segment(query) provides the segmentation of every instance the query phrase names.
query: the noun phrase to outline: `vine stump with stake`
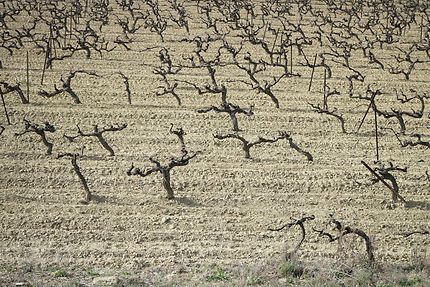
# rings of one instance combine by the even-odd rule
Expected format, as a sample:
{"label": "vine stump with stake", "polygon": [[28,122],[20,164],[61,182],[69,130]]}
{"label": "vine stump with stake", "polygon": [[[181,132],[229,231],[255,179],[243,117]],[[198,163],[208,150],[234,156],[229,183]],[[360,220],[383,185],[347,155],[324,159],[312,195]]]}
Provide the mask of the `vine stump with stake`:
{"label": "vine stump with stake", "polygon": [[290,72],[292,75],[293,71],[293,48],[292,41],[290,41],[291,46],[290,49]]}
{"label": "vine stump with stake", "polygon": [[27,99],[29,103],[30,101],[30,94],[29,89],[30,89],[29,72],[29,53],[27,49],[26,56],[26,82],[27,86],[26,84],[27,90]]}
{"label": "vine stump with stake", "polygon": [[377,110],[375,100],[376,95],[381,94],[379,93],[374,93],[371,98],[370,101],[369,105],[361,121],[357,130],[357,132],[359,131],[366,117],[370,110],[370,108],[373,108],[374,110],[374,116],[375,132],[376,152],[376,157],[378,162],[379,160],[379,144],[378,131],[377,114]]}
{"label": "vine stump with stake", "polygon": [[271,54],[273,54],[274,49],[278,38],[279,32],[279,27],[276,32],[275,37],[271,51]]}
{"label": "vine stump with stake", "polygon": [[72,8],[71,10],[70,23],[69,38],[70,42],[72,39],[72,35],[73,23]]}
{"label": "vine stump with stake", "polygon": [[420,31],[420,41],[421,43],[423,39],[422,35],[423,37],[423,18],[424,18],[422,14],[421,16]]}
{"label": "vine stump with stake", "polygon": [[309,86],[308,91],[311,91],[311,88],[314,75],[315,68],[317,57],[317,53],[316,53],[314,58],[314,62],[313,63],[311,76]]}
{"label": "vine stump with stake", "polygon": [[63,46],[66,47],[67,43],[67,21],[68,17],[66,15],[64,22],[64,37]]}
{"label": "vine stump with stake", "polygon": [[0,89],[0,93],[4,109],[6,117],[8,124],[9,125],[11,125],[10,118],[9,118],[7,109],[6,104],[4,98],[3,92],[1,88]]}
{"label": "vine stump with stake", "polygon": [[86,0],[85,3],[85,15],[87,16],[88,15],[88,11],[89,7],[91,4],[91,0]]}
{"label": "vine stump with stake", "polygon": [[327,100],[327,94],[326,90],[327,86],[326,80],[327,82],[327,71],[328,70],[324,69],[324,73],[323,88],[323,109],[327,110],[328,109]]}
{"label": "vine stump with stake", "polygon": [[375,130],[375,134],[376,152],[376,158],[378,162],[379,160],[379,146],[378,129],[377,112],[375,103],[373,100],[374,110],[374,114]]}
{"label": "vine stump with stake", "polygon": [[126,75],[121,72],[118,72],[118,73],[121,77],[123,80],[125,87],[127,95],[127,99],[130,106],[132,104],[131,93],[129,79]]}
{"label": "vine stump with stake", "polygon": [[50,39],[48,39],[47,48],[45,55],[44,63],[42,72],[41,81],[41,85],[43,85],[44,78],[47,64],[49,56],[50,56],[50,41],[51,43]]}
{"label": "vine stump with stake", "polygon": [[265,38],[266,34],[269,24],[265,24],[265,29],[263,33],[263,37],[262,41],[265,41]]}
{"label": "vine stump with stake", "polygon": [[[391,186],[385,181],[385,180],[383,176],[382,176],[379,174],[369,166],[366,162],[362,161],[360,162],[379,180],[377,181],[381,181],[392,193],[393,202],[395,203],[399,200],[404,203],[406,203],[406,201],[399,193],[399,192],[397,184],[398,183],[392,182],[395,185]],[[386,178],[390,179],[393,181],[393,177],[388,178],[389,177],[385,177]]]}
{"label": "vine stump with stake", "polygon": [[277,63],[282,63],[282,54],[285,53],[283,45],[283,40],[284,42],[283,38],[284,34],[282,33],[281,32],[280,43],[280,51],[279,55],[277,59]]}
{"label": "vine stump with stake", "polygon": [[[53,38],[52,26],[50,26],[50,43],[51,41],[50,48],[50,59],[52,55],[52,49],[54,52],[54,57],[57,57],[57,52],[56,50],[54,36]],[[53,66],[52,68],[52,62],[50,62],[49,64],[48,62],[50,70],[52,70]]]}

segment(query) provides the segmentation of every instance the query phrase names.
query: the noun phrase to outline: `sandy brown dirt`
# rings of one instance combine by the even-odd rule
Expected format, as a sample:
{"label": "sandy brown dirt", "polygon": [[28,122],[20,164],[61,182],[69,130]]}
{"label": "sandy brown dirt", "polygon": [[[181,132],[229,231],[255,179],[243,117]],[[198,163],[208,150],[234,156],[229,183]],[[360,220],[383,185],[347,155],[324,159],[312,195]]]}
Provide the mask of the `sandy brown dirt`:
{"label": "sandy brown dirt", "polygon": [[[401,194],[408,202],[392,207],[390,191],[380,183],[370,185],[371,174],[360,164],[361,160],[371,163],[375,158],[373,121],[369,116],[359,133],[355,131],[367,107],[358,100],[351,100],[345,94],[330,100],[344,114],[348,134],[342,134],[336,119],[313,112],[308,103],[321,103],[322,69],[316,69],[313,91],[307,92],[311,69],[293,65],[302,77],[284,79],[274,88],[282,106],[277,110],[265,95],[256,93],[240,82],[228,82],[233,78],[246,80],[246,75],[222,67],[217,73],[220,82],[226,83],[231,101],[242,106],[255,105],[253,118],[239,116],[240,126],[246,138],[273,137],[281,130],[289,131],[297,143],[313,155],[314,161],[310,162],[290,148],[285,140],[251,149],[252,160],[245,159],[237,141],[216,141],[212,135],[219,131],[229,131],[231,125],[227,116],[215,113],[199,114],[195,110],[219,103],[219,96],[201,95],[182,84],[178,90],[184,104],[179,108],[173,98],[156,96],[154,91],[159,83],[149,64],[156,65],[158,49],[139,53],[118,48],[100,58],[96,53],[89,61],[81,54],[54,64],[54,68],[47,71],[44,86],[39,85],[43,56],[30,49],[31,104],[23,105],[11,94],[5,98],[12,124],[7,126],[4,114],[0,115],[0,122],[6,129],[0,136],[0,251],[0,281],[7,285],[20,279],[36,282],[45,276],[60,285],[72,282],[53,274],[61,269],[74,274],[90,285],[100,276],[134,277],[139,274],[154,285],[176,280],[202,282],[218,265],[238,277],[266,268],[282,257],[285,245],[294,246],[299,236],[298,228],[288,232],[271,232],[267,227],[277,227],[303,215],[315,215],[316,219],[308,225],[308,235],[298,255],[304,261],[322,265],[342,257],[339,246],[312,232],[311,227],[323,227],[330,213],[346,224],[363,229],[373,240],[377,262],[408,265],[416,259],[429,260],[429,237],[420,235],[404,238],[400,233],[430,228],[430,182],[425,180],[425,171],[429,169],[430,150],[419,147],[402,149],[390,130],[380,131],[380,158],[409,168],[407,173],[397,173]],[[186,131],[185,141],[189,150],[202,152],[190,164],[173,170],[172,181],[176,200],[166,200],[159,173],[145,178],[127,176],[126,172],[133,162],[138,167],[150,166],[148,157],[154,155],[167,159],[180,148],[176,139],[169,131],[170,122]],[[388,91],[413,88],[421,92],[428,92],[430,87],[429,64],[421,64],[408,82],[401,76],[374,69],[364,69],[367,75],[366,81]],[[76,124],[88,131],[93,124],[108,125],[115,123],[128,123],[126,130],[105,135],[117,154],[113,158],[93,139],[86,138],[70,144],[61,136],[76,132]],[[41,88],[50,90],[70,69],[87,69],[95,71],[103,77],[77,76],[73,86],[83,102],[79,105],[64,95],[49,99],[36,95]],[[171,49],[173,57],[179,59],[190,51],[190,43],[177,43],[181,36],[174,27],[166,31],[166,43],[159,43],[157,36],[145,31],[137,34],[138,43],[132,47],[164,46]],[[22,130],[24,116],[34,122],[48,121],[58,129],[47,137],[55,144],[52,156],[45,155],[46,149],[34,133],[15,138],[14,133]],[[79,164],[95,198],[87,205],[79,204],[82,188],[68,159],[55,159],[59,153],[79,151],[83,144],[86,148]],[[10,57],[1,52],[4,69],[0,70],[2,80],[25,82],[25,48]],[[429,135],[429,117],[420,119],[406,118],[408,131]],[[130,77],[133,104],[128,106],[122,81],[115,71],[121,71]],[[334,69],[328,85],[346,91],[341,69]],[[398,128],[397,122],[380,117],[380,126]],[[359,241],[356,257],[365,257],[364,245]],[[195,73],[182,76],[200,82],[206,81]],[[383,98],[380,104],[390,107],[395,101]],[[35,271],[21,275],[26,268]],[[287,283],[273,279],[280,286]],[[114,27],[107,34],[116,32]]]}

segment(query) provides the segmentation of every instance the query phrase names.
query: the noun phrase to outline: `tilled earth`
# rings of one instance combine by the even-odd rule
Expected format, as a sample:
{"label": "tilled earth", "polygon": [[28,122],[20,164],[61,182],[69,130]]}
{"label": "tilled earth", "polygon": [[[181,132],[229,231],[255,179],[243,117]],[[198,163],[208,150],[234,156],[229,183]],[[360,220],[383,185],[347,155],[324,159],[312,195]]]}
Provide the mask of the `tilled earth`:
{"label": "tilled earth", "polygon": [[[425,177],[425,171],[429,169],[429,148],[402,148],[390,130],[379,130],[380,158],[408,168],[407,173],[396,173],[401,195],[407,200],[406,204],[391,205],[391,192],[380,183],[371,184],[372,176],[359,161],[373,162],[375,158],[373,115],[367,118],[359,132],[355,132],[367,108],[362,102],[341,95],[330,100],[345,116],[347,134],[342,133],[338,120],[313,112],[308,103],[321,103],[322,70],[315,71],[313,91],[307,92],[311,70],[295,65],[294,69],[303,77],[283,80],[274,88],[282,106],[277,110],[266,96],[254,92],[241,82],[246,76],[226,67],[219,69],[219,80],[227,83],[230,100],[242,106],[255,105],[253,117],[238,116],[241,132],[246,138],[275,137],[280,130],[289,132],[297,144],[312,154],[315,160],[309,163],[305,157],[290,148],[286,140],[251,148],[252,159],[245,159],[239,141],[217,141],[212,135],[218,132],[227,132],[232,128],[228,116],[215,113],[199,114],[197,109],[219,103],[218,95],[197,95],[193,89],[181,85],[178,90],[184,104],[179,108],[170,96],[156,96],[154,91],[159,84],[149,65],[155,65],[158,49],[138,53],[119,49],[87,60],[83,54],[54,64],[54,68],[47,71],[44,86],[39,85],[43,56],[30,49],[31,104],[23,105],[9,94],[5,99],[12,125],[7,125],[3,114],[0,122],[7,128],[0,137],[0,216],[0,261],[2,280],[20,279],[9,275],[26,269],[75,272],[86,270],[95,277],[101,274],[140,271],[150,276],[190,276],[201,280],[215,266],[237,270],[245,267],[253,270],[281,258],[286,244],[292,249],[300,237],[299,227],[295,227],[286,232],[268,231],[305,215],[314,215],[316,219],[308,223],[306,240],[297,255],[306,262],[332,262],[344,256],[338,245],[320,236],[310,228],[323,229],[331,213],[343,223],[362,229],[372,238],[377,261],[404,264],[420,259],[428,261],[429,237],[417,235],[406,238],[401,233],[429,229],[430,183]],[[170,123],[184,128],[186,145],[189,150],[202,152],[186,166],[175,168],[171,174],[176,200],[166,200],[159,173],[143,178],[126,176],[129,166],[150,167],[149,156],[167,159],[179,153],[180,147],[175,136],[169,133]],[[397,88],[412,88],[429,91],[429,65],[423,65],[408,82],[398,75],[383,75],[369,69],[369,82],[391,91]],[[77,76],[72,84],[83,104],[74,104],[65,94],[47,100],[36,94],[41,88],[49,89],[71,69],[90,69],[102,77]],[[94,138],[84,138],[70,144],[62,135],[76,133],[76,123],[84,130],[90,131],[93,124],[110,125],[116,123],[128,123],[123,131],[105,134],[117,154],[111,157]],[[33,133],[17,137],[13,134],[23,130],[23,117],[39,123],[49,121],[58,131],[47,136],[54,144],[53,154],[49,156],[39,137]],[[59,153],[80,151],[84,145],[84,156],[77,161],[95,197],[88,205],[80,204],[82,188],[69,160],[55,158]],[[2,79],[25,81],[25,51],[21,51],[3,60]],[[167,33],[164,45],[173,50],[172,56],[188,53],[186,44],[174,41],[179,36]],[[406,119],[408,130],[428,135],[429,119]],[[120,76],[112,74],[119,70],[130,76],[133,105],[128,105]],[[354,257],[365,257],[364,243],[346,241],[342,249],[351,253],[350,243],[356,247]],[[156,36],[145,31],[138,35],[148,47],[159,42]],[[343,85],[342,71],[334,69],[334,76],[328,83],[334,87]],[[380,127],[398,128],[397,122],[380,117]],[[183,75],[187,80],[204,81],[196,74]],[[380,103],[388,107],[395,102],[383,99]],[[57,284],[62,284],[61,278],[55,277]]]}

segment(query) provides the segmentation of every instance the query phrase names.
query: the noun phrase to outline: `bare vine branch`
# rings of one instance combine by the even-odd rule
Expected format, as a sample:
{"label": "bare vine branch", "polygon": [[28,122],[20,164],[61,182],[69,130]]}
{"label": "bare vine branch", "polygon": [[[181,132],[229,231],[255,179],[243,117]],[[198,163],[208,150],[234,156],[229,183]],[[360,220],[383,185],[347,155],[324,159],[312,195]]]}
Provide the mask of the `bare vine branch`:
{"label": "bare vine branch", "polygon": [[322,114],[326,114],[334,117],[338,119],[341,125],[341,126],[342,133],[347,133],[346,129],[345,128],[345,121],[342,114],[337,114],[337,109],[333,109],[331,112],[328,108],[323,108],[319,105],[315,105],[308,103],[313,109],[315,111],[318,113]]}
{"label": "bare vine branch", "polygon": [[254,114],[252,110],[253,109],[253,105],[250,106],[249,110],[246,110],[238,106],[228,102],[223,102],[220,107],[214,106],[213,106],[206,108],[200,109],[196,112],[201,113],[207,113],[211,111],[213,111],[217,113],[227,113],[229,116],[231,120],[233,127],[233,131],[237,132],[240,131],[238,123],[237,114],[243,114],[247,116],[251,116]]}
{"label": "bare vine branch", "polygon": [[273,143],[285,138],[285,135],[280,133],[278,136],[272,139],[262,138],[264,137],[259,137],[256,141],[252,141],[252,142],[247,140],[243,137],[236,133],[226,134],[225,134],[218,133],[213,135],[216,139],[220,140],[229,139],[236,139],[242,142],[242,148],[245,154],[245,159],[251,159],[250,150],[253,146],[264,144],[262,143]]}
{"label": "bare vine branch", "polygon": [[[373,169],[363,161],[360,162],[377,178],[373,180],[373,183],[376,183],[380,181],[387,187],[389,188],[392,193],[392,199],[394,203],[398,202],[399,200],[404,203],[407,201],[399,194],[399,187],[396,178],[390,173],[393,171],[398,171],[407,172],[407,168],[403,168],[395,167],[392,162],[389,162],[388,168],[381,164]],[[390,186],[385,180],[392,182]]]}
{"label": "bare vine branch", "polygon": [[122,78],[125,85],[125,87],[127,95],[128,102],[130,105],[132,104],[131,93],[129,81],[129,78],[121,72],[118,72],[118,73],[121,77]]}
{"label": "bare vine branch", "polygon": [[81,137],[96,137],[102,146],[109,152],[110,156],[114,156],[115,154],[114,150],[112,148],[108,143],[104,137],[103,134],[106,132],[113,132],[120,131],[126,128],[128,124],[116,124],[118,125],[113,125],[101,128],[100,129],[98,125],[93,125],[93,131],[91,132],[86,133],[82,131],[78,125],[77,126],[77,135],[73,136],[64,135],[65,138],[71,142],[73,142],[76,138]]}
{"label": "bare vine branch", "polygon": [[306,157],[308,161],[313,161],[313,156],[308,152],[304,150],[294,142],[292,137],[291,136],[291,135],[286,132],[280,132],[280,135],[284,137],[287,141],[289,144],[289,146],[298,152],[302,154]]}
{"label": "bare vine branch", "polygon": [[79,159],[79,154],[73,153],[62,153],[57,156],[57,159],[66,158],[70,158],[73,168],[81,183],[84,189],[83,200],[80,201],[81,203],[86,204],[91,200],[92,195],[89,188],[86,180],[81,171],[79,166],[77,162],[78,157]]}
{"label": "bare vine branch", "polygon": [[169,132],[172,134],[176,135],[178,138],[181,148],[180,150],[181,154],[185,155],[187,154],[187,150],[185,144],[184,137],[185,133],[182,127],[178,127],[177,129],[173,129],[174,126],[172,122],[171,125]]}
{"label": "bare vine branch", "polygon": [[332,215],[330,215],[330,219],[327,225],[331,225],[334,229],[338,231],[338,235],[333,235],[323,230],[312,229],[315,231],[321,236],[325,236],[329,238],[329,242],[333,242],[339,240],[344,236],[350,234],[354,234],[362,238],[365,242],[366,250],[368,257],[369,264],[373,265],[375,263],[374,250],[372,242],[369,236],[365,232],[360,229],[353,227],[347,226],[342,223],[338,220]]}
{"label": "bare vine branch", "polygon": [[170,171],[174,168],[180,166],[184,166],[188,165],[190,160],[194,158],[197,154],[189,155],[187,151],[186,153],[183,153],[181,157],[172,157],[169,162],[163,164],[159,161],[153,158],[149,158],[149,161],[155,165],[155,166],[149,168],[141,169],[136,167],[132,164],[130,168],[128,169],[127,174],[129,176],[140,175],[138,176],[145,177],[156,172],[160,172],[163,178],[163,186],[167,194],[167,199],[171,200],[175,198],[173,189],[171,185],[171,180]]}
{"label": "bare vine branch", "polygon": [[429,235],[430,233],[430,231],[426,230],[421,230],[423,231],[415,231],[407,232],[400,234],[404,237],[407,238],[411,236],[416,234],[423,235]]}
{"label": "bare vine branch", "polygon": [[24,104],[28,104],[29,102],[27,98],[25,97],[24,93],[21,88],[19,83],[14,85],[6,82],[0,81],[0,85],[4,86],[3,87],[2,91],[3,95],[7,95],[5,94],[16,92],[18,95],[23,105]]}
{"label": "bare vine branch", "polygon": [[28,120],[24,118],[23,120],[24,122],[24,131],[19,133],[15,133],[15,136],[19,136],[23,135],[27,133],[35,133],[41,137],[43,143],[47,148],[47,155],[51,155],[52,153],[53,145],[54,144],[49,142],[46,136],[46,132],[48,132],[52,133],[56,131],[55,127],[48,122],[44,122],[43,126],[36,124],[35,124]]}
{"label": "bare vine branch", "polygon": [[288,261],[299,249],[305,240],[306,234],[304,223],[308,221],[316,219],[314,215],[310,215],[312,216],[307,216],[303,217],[300,219],[295,219],[291,218],[292,222],[286,224],[278,228],[267,228],[271,231],[280,231],[284,229],[289,229],[294,226],[299,226],[301,231],[301,238],[299,242],[292,251],[288,252],[285,256],[285,259]]}
{"label": "bare vine branch", "polygon": [[78,74],[85,74],[97,77],[99,77],[96,73],[82,70],[78,70],[76,71],[70,72],[69,76],[65,79],[64,80],[62,76],[61,78],[62,86],[61,88],[57,88],[56,84],[54,87],[55,90],[52,92],[48,92],[43,90],[39,92],[39,95],[49,98],[56,96],[62,93],[66,93],[70,95],[75,103],[77,104],[81,104],[81,102],[78,96],[72,88],[71,86],[71,82],[74,77]]}

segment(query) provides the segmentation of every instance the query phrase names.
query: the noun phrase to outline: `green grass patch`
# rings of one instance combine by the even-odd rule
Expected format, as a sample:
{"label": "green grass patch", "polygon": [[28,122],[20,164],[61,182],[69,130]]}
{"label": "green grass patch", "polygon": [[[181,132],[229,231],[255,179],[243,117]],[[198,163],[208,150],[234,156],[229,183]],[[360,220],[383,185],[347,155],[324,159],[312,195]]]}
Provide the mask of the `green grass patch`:
{"label": "green grass patch", "polygon": [[56,278],[63,277],[67,277],[70,275],[64,270],[58,270],[54,272],[54,277],[58,277]]}
{"label": "green grass patch", "polygon": [[87,274],[93,277],[101,276],[100,275],[100,273],[95,270],[91,268],[90,268],[86,270]]}
{"label": "green grass patch", "polygon": [[223,268],[217,267],[214,273],[208,276],[207,277],[207,281],[211,281],[209,282],[216,281],[227,281],[229,280],[229,276],[228,272],[226,272]]}
{"label": "green grass patch", "polygon": [[280,270],[281,276],[288,278],[294,277],[292,278],[299,278],[303,276],[304,270],[302,266],[298,262],[292,261],[286,261],[280,266]]}
{"label": "green grass patch", "polygon": [[423,281],[421,278],[417,277],[416,278],[410,279],[403,279],[395,283],[392,282],[382,283],[377,284],[376,287],[408,287],[420,285]]}
{"label": "green grass patch", "polygon": [[261,285],[264,283],[263,279],[261,277],[255,276],[249,276],[246,281],[246,283],[248,286]]}
{"label": "green grass patch", "polygon": [[423,282],[421,278],[417,277],[413,279],[404,279],[399,281],[398,285],[402,287],[414,286]]}

